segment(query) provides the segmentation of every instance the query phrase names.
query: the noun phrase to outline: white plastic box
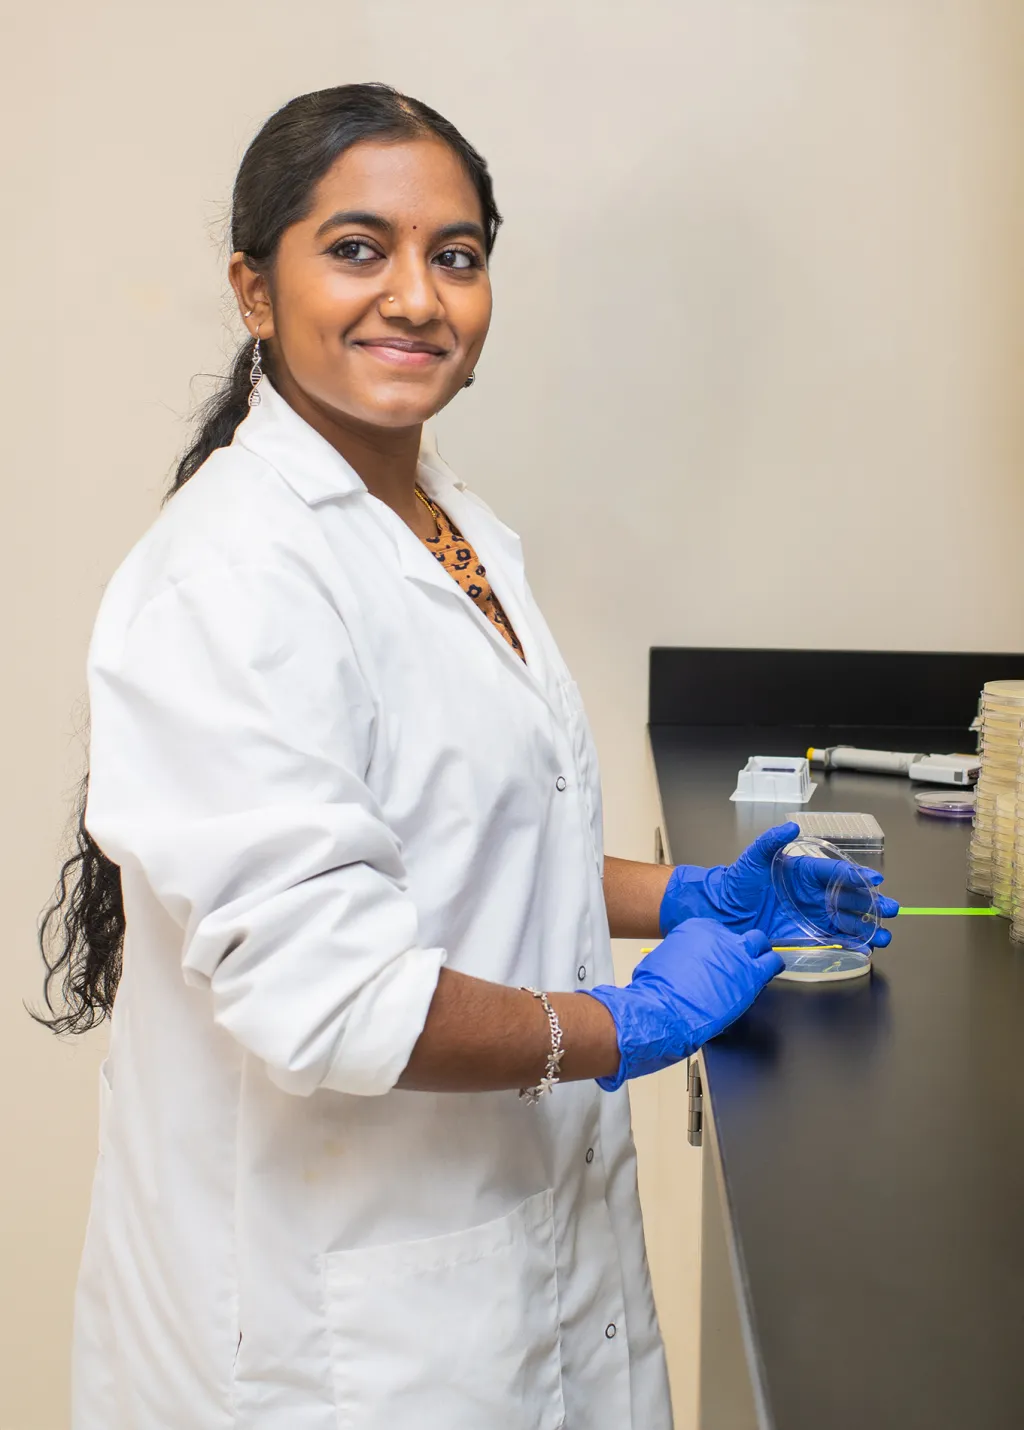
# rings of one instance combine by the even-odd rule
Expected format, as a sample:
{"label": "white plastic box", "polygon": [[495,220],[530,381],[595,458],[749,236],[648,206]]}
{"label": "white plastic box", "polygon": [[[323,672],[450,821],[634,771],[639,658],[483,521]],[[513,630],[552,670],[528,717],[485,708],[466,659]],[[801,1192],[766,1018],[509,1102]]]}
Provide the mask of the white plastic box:
{"label": "white plastic box", "polygon": [[744,768],[739,771],[737,787],[730,799],[736,801],[803,804],[809,800],[816,786],[810,779],[810,764],[806,757],[778,757],[758,755],[750,758]]}

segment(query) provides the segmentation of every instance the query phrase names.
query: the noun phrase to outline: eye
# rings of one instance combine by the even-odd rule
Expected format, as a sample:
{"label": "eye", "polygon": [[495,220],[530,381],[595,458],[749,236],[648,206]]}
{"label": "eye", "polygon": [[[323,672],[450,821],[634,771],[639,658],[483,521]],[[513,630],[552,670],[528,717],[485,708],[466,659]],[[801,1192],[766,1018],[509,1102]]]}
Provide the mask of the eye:
{"label": "eye", "polygon": [[447,248],[437,255],[434,261],[443,267],[453,270],[463,270],[481,266],[478,256],[473,252],[469,250],[454,248]]}
{"label": "eye", "polygon": [[368,241],[352,238],[346,238],[332,246],[329,252],[345,261],[360,264],[374,260],[381,256],[377,250]]}

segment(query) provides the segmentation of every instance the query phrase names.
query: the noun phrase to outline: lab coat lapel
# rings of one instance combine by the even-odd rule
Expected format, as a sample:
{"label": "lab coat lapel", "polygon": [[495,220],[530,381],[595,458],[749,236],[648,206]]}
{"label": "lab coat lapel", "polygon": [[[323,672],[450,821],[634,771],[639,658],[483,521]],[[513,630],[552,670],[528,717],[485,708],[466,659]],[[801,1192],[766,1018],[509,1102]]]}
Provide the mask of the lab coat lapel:
{"label": "lab coat lapel", "polygon": [[[448,494],[448,514],[476,551],[485,567],[488,579],[524,648],[527,668],[540,685],[545,685],[546,664],[541,643],[529,613],[521,539],[468,493],[455,490]],[[524,664],[496,631],[499,642],[519,667]]]}
{"label": "lab coat lapel", "polygon": [[[419,481],[424,490],[441,506],[477,553],[487,572],[488,579],[523,647],[526,658],[525,664],[489,620],[480,613],[480,618],[504,658],[541,693],[548,704],[557,712],[557,693],[550,689],[549,671],[541,635],[531,616],[521,541],[517,534],[503,524],[482,501],[469,492],[438,455],[429,430],[425,430],[419,465]],[[453,588],[456,596],[467,599],[452,578],[420,543],[420,548],[435,567],[432,575]]]}
{"label": "lab coat lapel", "polygon": [[[497,594],[526,652],[526,665],[409,528],[382,503],[375,503],[394,540],[403,576],[464,607],[466,617],[479,623],[504,660],[556,707],[547,687],[546,668],[541,641],[528,615],[522,552],[519,538],[471,495],[438,455],[429,425],[422,434],[419,473],[420,484],[444,509],[477,550]],[[358,494],[370,495],[356,471],[263,380],[260,401],[236,431],[235,441],[268,460],[310,506]]]}
{"label": "lab coat lapel", "polygon": [[455,524],[477,551],[487,571],[487,576],[523,646],[526,656],[525,664],[494,625],[474,603],[426,546],[402,523],[395,536],[400,565],[404,578],[432,590],[442,601],[452,603],[471,621],[479,627],[481,638],[487,640],[517,679],[524,679],[554,709],[543,675],[544,668],[540,646],[526,617],[523,607],[515,595],[515,581],[505,581],[500,564],[494,559],[493,542],[485,544],[462,518],[461,505],[453,489],[436,498]]}

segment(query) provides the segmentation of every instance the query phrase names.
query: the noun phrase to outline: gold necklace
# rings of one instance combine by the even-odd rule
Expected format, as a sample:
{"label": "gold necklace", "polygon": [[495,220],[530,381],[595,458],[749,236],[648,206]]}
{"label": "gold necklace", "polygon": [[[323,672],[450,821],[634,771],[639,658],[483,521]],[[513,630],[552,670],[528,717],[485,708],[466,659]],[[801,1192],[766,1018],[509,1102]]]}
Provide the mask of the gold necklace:
{"label": "gold necklace", "polygon": [[434,520],[436,536],[440,537],[440,522],[436,505],[421,489],[417,484],[415,490],[416,494],[426,507]]}

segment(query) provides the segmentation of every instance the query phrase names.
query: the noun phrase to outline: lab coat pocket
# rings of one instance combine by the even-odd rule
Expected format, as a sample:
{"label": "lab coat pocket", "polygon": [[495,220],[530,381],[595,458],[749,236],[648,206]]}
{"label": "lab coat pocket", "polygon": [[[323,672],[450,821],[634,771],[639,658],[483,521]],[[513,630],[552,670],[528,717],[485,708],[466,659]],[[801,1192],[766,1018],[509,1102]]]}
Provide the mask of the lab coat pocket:
{"label": "lab coat pocket", "polygon": [[327,1254],[324,1259],[325,1295],[339,1430],[535,1430],[559,1430],[564,1424],[551,1190],[533,1196],[505,1217],[466,1230],[418,1241]]}

